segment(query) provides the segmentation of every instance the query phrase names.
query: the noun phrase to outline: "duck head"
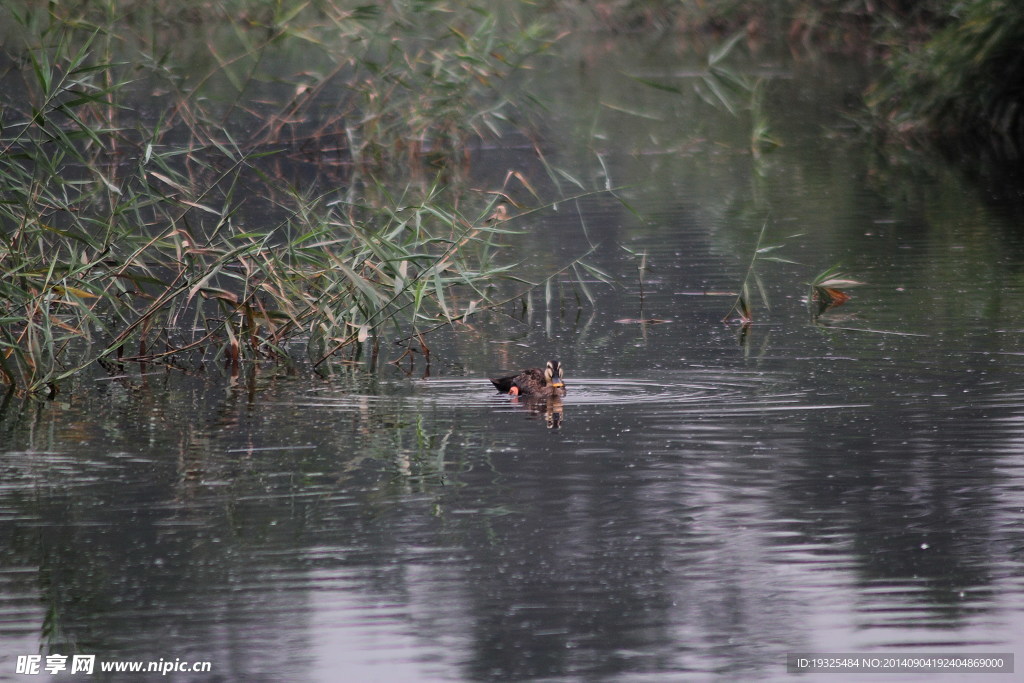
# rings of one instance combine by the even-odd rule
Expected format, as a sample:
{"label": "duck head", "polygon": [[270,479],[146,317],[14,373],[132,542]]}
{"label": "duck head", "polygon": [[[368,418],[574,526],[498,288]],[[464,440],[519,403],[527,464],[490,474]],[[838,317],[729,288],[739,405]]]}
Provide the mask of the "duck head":
{"label": "duck head", "polygon": [[555,388],[559,388],[564,386],[563,379],[563,370],[558,360],[551,360],[547,362],[544,374],[546,382],[551,386]]}

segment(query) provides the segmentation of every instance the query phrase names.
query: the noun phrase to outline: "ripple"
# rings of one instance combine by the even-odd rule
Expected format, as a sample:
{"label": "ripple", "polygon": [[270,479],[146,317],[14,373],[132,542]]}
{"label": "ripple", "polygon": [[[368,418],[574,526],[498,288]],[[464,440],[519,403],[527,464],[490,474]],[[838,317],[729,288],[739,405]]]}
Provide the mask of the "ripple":
{"label": "ripple", "polygon": [[[713,380],[696,382],[663,382],[642,379],[574,378],[567,385],[568,391],[562,402],[567,406],[594,406],[628,404],[638,404],[670,407],[673,412],[703,413],[712,409],[718,414],[761,413],[768,411],[821,410],[856,407],[849,405],[824,405],[808,402],[805,394],[767,392],[763,382],[756,377],[735,378],[724,381]],[[476,378],[437,378],[383,386],[380,393],[318,391],[304,400],[287,402],[293,406],[318,407],[351,410],[415,404],[413,405],[454,408],[488,408],[500,410],[521,404],[506,395],[495,392],[489,381]]]}
{"label": "ripple", "polygon": [[[563,401],[567,404],[588,406],[627,403],[684,403],[700,404],[711,399],[726,400],[739,395],[739,388],[708,383],[668,383],[646,380],[573,378],[572,382],[567,384],[567,394]],[[418,381],[414,384],[417,397],[443,404],[464,406],[471,402],[509,401],[508,397],[495,392],[489,382],[476,380],[439,379]]]}

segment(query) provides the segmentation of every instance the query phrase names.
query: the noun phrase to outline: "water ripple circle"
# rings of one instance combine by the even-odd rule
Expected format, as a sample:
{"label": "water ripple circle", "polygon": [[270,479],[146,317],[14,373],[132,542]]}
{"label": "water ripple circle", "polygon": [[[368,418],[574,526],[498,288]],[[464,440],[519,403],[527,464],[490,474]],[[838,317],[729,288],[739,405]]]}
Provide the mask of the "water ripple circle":
{"label": "water ripple circle", "polygon": [[[640,379],[603,379],[574,377],[567,385],[568,392],[562,401],[565,408],[623,404],[645,404],[661,412],[666,411],[705,414],[710,410],[719,415],[757,413],[768,411],[814,410],[858,407],[854,406],[807,404],[802,392],[781,393],[767,389],[757,377],[734,377],[728,378],[710,378],[706,381],[663,382]],[[398,405],[444,408],[505,410],[521,407],[523,400],[497,393],[487,380],[476,378],[439,378],[380,385],[379,392],[317,390],[305,399],[290,405],[351,410],[364,410],[373,406]]]}
{"label": "water ripple circle", "polygon": [[[711,401],[727,401],[741,396],[740,387],[710,383],[667,383],[648,380],[626,379],[601,379],[573,378],[572,382],[567,384],[567,394],[563,400],[566,405],[578,405],[582,406],[627,403],[631,404],[642,403],[702,404]],[[509,397],[495,392],[489,383],[476,380],[448,379],[422,380],[415,383],[415,396],[437,404],[464,406],[477,402],[508,401]]]}

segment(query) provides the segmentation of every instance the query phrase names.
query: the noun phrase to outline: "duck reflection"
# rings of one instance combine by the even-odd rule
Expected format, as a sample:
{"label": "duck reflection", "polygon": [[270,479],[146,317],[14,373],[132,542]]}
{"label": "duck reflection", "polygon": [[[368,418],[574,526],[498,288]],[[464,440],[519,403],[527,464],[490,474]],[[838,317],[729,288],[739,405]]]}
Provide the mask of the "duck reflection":
{"label": "duck reflection", "polygon": [[563,420],[563,399],[559,396],[543,396],[527,395],[525,396],[512,396],[510,403],[520,405],[527,409],[530,418],[536,418],[543,417],[548,429],[559,429]]}

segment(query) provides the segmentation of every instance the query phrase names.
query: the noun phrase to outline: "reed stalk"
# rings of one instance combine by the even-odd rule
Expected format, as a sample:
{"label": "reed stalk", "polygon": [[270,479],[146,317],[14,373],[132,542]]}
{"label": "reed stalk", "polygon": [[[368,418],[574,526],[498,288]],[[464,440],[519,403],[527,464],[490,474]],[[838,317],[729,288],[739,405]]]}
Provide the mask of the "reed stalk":
{"label": "reed stalk", "polygon": [[[549,39],[539,25],[518,23],[483,7],[459,2],[395,2],[379,6],[334,1],[288,7],[276,2],[153,3],[109,2],[42,6],[8,0],[0,3],[0,17],[19,26],[19,41],[7,47],[9,61],[25,68],[8,76],[0,133],[0,381],[23,390],[52,392],[65,379],[99,363],[116,370],[131,361],[193,367],[216,361],[230,366],[264,360],[353,361],[390,335],[408,338],[465,318],[492,305],[496,282],[514,278],[500,256],[512,223],[488,221],[496,209],[495,193],[467,192],[458,180],[474,140],[502,134],[514,125],[513,90],[504,85]],[[190,62],[153,27],[173,24],[186,11],[194,13],[207,50]],[[301,49],[310,66],[289,89],[266,89],[275,55]]]}

